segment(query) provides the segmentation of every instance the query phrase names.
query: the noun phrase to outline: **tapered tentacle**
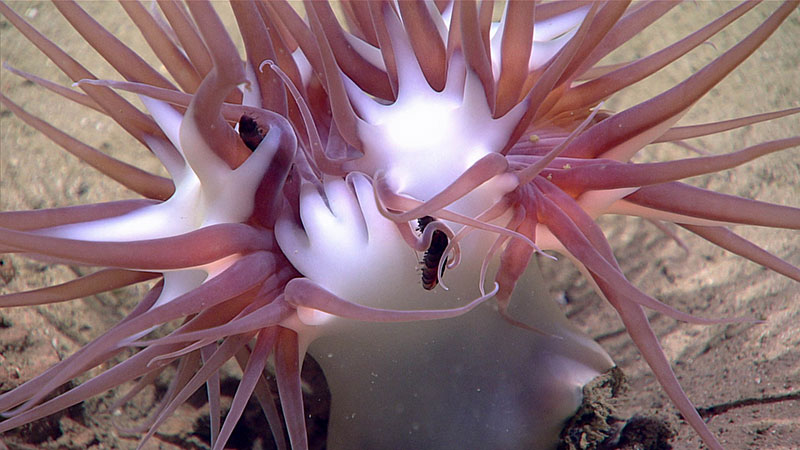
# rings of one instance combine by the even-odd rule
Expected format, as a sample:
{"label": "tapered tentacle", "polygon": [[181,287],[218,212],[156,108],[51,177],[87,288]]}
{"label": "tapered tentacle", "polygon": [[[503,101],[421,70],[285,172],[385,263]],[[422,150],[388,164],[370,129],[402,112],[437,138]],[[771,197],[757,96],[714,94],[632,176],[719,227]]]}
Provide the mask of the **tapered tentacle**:
{"label": "tapered tentacle", "polygon": [[578,70],[582,65],[587,56],[593,52],[618,21],[630,4],[629,0],[623,1],[615,1],[607,2],[601,7],[593,18],[590,26],[586,33],[592,39],[584,39],[569,65],[565,68],[557,84],[560,84],[574,79]]}
{"label": "tapered tentacle", "polygon": [[[161,133],[155,122],[121,97],[108,88],[90,86],[83,89],[94,101],[98,103],[111,118],[135,138],[144,144],[144,135],[160,135]],[[24,35],[52,61],[71,79],[76,82],[82,79],[95,79],[96,77],[65,52],[30,25],[4,3],[0,3],[0,12]]]}
{"label": "tapered tentacle", "polygon": [[662,136],[654,141],[654,143],[676,141],[719,133],[730,130],[795,114],[800,114],[800,108],[790,108],[784,110],[754,115],[723,121],[690,126],[674,127],[665,132]]}
{"label": "tapered tentacle", "polygon": [[756,6],[758,2],[744,2],[704,27],[673,44],[659,51],[631,63],[614,71],[570,89],[559,100],[553,111],[566,111],[589,107],[606,98],[618,91],[637,82],[654,73],[705,42],[712,36]]}
{"label": "tapered tentacle", "polygon": [[[593,274],[607,283],[614,286],[614,289],[630,301],[657,311],[678,320],[696,324],[711,324],[745,322],[752,320],[743,318],[719,319],[704,319],[679,311],[652,298],[631,284],[621,272],[602,233],[592,219],[576,205],[569,205],[572,200],[560,199],[558,206],[546,193],[537,197],[540,223],[547,226],[564,247]],[[575,222],[576,218],[581,222],[588,235]],[[565,205],[572,214],[572,218],[563,209]],[[540,189],[546,184],[537,180]],[[558,191],[553,190],[553,195]]]}
{"label": "tapered tentacle", "polygon": [[[138,379],[133,387],[121,397],[117,398],[114,402],[107,410],[114,411],[123,406],[149,386],[154,385],[158,377],[163,373],[167,366],[163,366],[152,370]],[[111,420],[116,429],[125,433],[142,433],[150,427],[149,418],[133,426],[123,426],[114,419]],[[172,385],[176,379],[173,378],[170,383]],[[181,364],[185,362],[185,360],[181,360]]]}
{"label": "tapered tentacle", "polygon": [[[500,288],[497,295],[498,301],[507,302],[510,298],[512,292],[517,282],[524,272],[527,267],[534,250],[526,245],[522,245],[518,240],[511,240],[501,255],[500,260],[500,264],[495,277],[495,281]],[[538,222],[535,216],[535,208],[532,210],[533,214],[528,214],[526,207],[525,216],[516,230],[536,242],[536,226]]]}
{"label": "tapered tentacle", "polygon": [[745,239],[741,237],[724,227],[714,227],[683,224],[679,224],[684,228],[701,237],[727,250],[744,257],[756,263],[773,270],[783,275],[800,282],[800,268],[797,267],[765,250]]}
{"label": "tapered tentacle", "polygon": [[[476,73],[481,82],[490,110],[495,110],[495,84],[492,72],[488,44],[488,29],[482,26],[476,4],[472,1],[463,1],[459,10],[461,43],[467,66]],[[486,5],[491,2],[481,2],[481,9]]]}
{"label": "tapered tentacle", "polygon": [[294,312],[293,308],[280,298],[267,305],[259,307],[253,311],[233,319],[226,323],[215,326],[206,326],[194,331],[186,331],[179,329],[167,336],[149,341],[139,341],[132,344],[140,346],[162,345],[176,343],[197,341],[203,343],[213,342],[226,336],[257,331],[263,328],[276,325],[287,319]]}
{"label": "tapered tentacle", "polygon": [[109,156],[94,148],[89,146],[54,127],[48,123],[26,112],[4,95],[0,94],[0,102],[26,123],[36,129],[66,150],[110,178],[139,194],[147,198],[162,200],[170,197],[174,191],[174,186],[170,179],[151,174],[132,165],[123,162]]}
{"label": "tapered tentacle", "polygon": [[298,336],[296,332],[287,328],[280,328],[275,343],[275,369],[278,388],[285,421],[289,436],[292,449],[303,450],[308,450],[308,440],[305,423],[305,417],[302,396],[300,372],[302,357],[298,342]]}
{"label": "tapered tentacle", "polygon": [[322,79],[324,72],[322,58],[320,54],[320,49],[317,44],[315,36],[309,24],[304,21],[293,7],[285,0],[278,0],[262,3],[271,14],[276,18],[275,23],[283,26],[279,30],[284,37],[300,48],[303,54],[308,60],[315,73]]}
{"label": "tapered tentacle", "polygon": [[[329,47],[332,54],[340,70],[364,90],[380,98],[387,99],[393,99],[394,95],[385,72],[380,68],[376,67],[372,63],[357,52],[345,37],[344,31],[335,16],[332,7],[326,2],[318,2],[310,1],[305,4],[310,19],[313,13],[319,22],[312,22],[312,28],[319,39],[324,39],[326,45],[319,44],[323,55],[326,51],[324,47]],[[320,28],[315,29],[314,23],[319,23]]]}
{"label": "tapered tentacle", "polygon": [[399,91],[398,68],[398,62],[393,45],[397,44],[389,31],[387,21],[391,19],[395,14],[389,2],[385,1],[378,1],[374,2],[366,2],[368,6],[373,26],[378,43],[383,63],[392,91],[392,98],[396,98]]}
{"label": "tapered tentacle", "polygon": [[593,2],[582,23],[573,36],[567,43],[549,63],[546,68],[536,79],[535,83],[521,103],[527,103],[527,110],[514,129],[505,147],[500,153],[506,154],[520,138],[541,109],[546,110],[550,107],[541,108],[545,101],[557,85],[557,81],[561,78],[565,70],[578,50],[587,33],[599,4]]}
{"label": "tapered tentacle", "polygon": [[210,55],[205,45],[195,24],[191,19],[188,12],[183,5],[177,2],[162,0],[158,0],[159,7],[168,21],[180,44],[195,69],[202,79],[213,68],[213,63]]}
{"label": "tapered tentacle", "polygon": [[605,36],[585,59],[581,65],[575,73],[587,75],[593,68],[597,68],[596,64],[607,55],[635,36],[663,16],[673,8],[680,4],[681,0],[671,0],[667,1],[654,1],[643,3],[624,15],[619,21]]}
{"label": "tapered tentacle", "polygon": [[256,69],[264,60],[276,60],[276,52],[266,25],[261,18],[256,2],[246,1],[231,2],[231,7],[239,24],[239,29],[244,41],[248,62],[254,71],[260,94],[260,101],[259,105],[265,109],[284,115],[288,114],[286,94],[284,87],[277,75],[271,71],[263,72]]}
{"label": "tapered tentacle", "polygon": [[[260,232],[247,225],[230,223],[210,226],[181,235],[167,238],[125,242],[97,242],[58,238],[0,228],[0,244],[9,246],[24,251],[42,254],[90,265],[114,267],[127,267],[145,270],[164,270],[191,267],[213,262],[233,254],[274,249],[275,245],[274,236]],[[214,247],[204,247],[194,246],[191,252],[185,251],[189,242],[214,242]]]}
{"label": "tapered tentacle", "polygon": [[358,118],[349,101],[341,76],[340,70],[335,60],[333,51],[325,38],[325,33],[322,24],[316,13],[316,9],[312,7],[307,11],[311,28],[314,34],[319,51],[322,69],[322,78],[327,86],[326,90],[330,100],[331,113],[338,129],[347,143],[358,149],[362,149],[363,145],[359,136],[358,128],[362,120]]}
{"label": "tapered tentacle", "polygon": [[[12,406],[27,400],[26,405],[19,409],[26,410],[54,389],[83,371],[98,364],[120,350],[120,343],[134,335],[150,329],[168,321],[207,310],[228,300],[243,295],[256,286],[270,273],[274,271],[274,262],[264,253],[256,253],[242,258],[222,273],[189,292],[155,308],[149,309],[155,299],[160,294],[160,288],[153,290],[146,302],[142,302],[129,316],[106,333],[103,339],[97,339],[48,371],[14,390],[0,396],[0,410],[7,410]],[[179,350],[181,347],[163,346],[169,349],[149,358]]]}
{"label": "tapered tentacle", "polygon": [[[291,55],[297,50],[297,45],[293,38],[285,29],[282,23],[271,13],[267,3],[263,2],[257,2],[256,5],[260,16],[266,27],[271,39],[275,54],[275,61],[281,68],[284,73],[291,79],[293,84],[306,92],[306,87],[303,81],[298,63]],[[256,66],[263,62],[251,61]]]}
{"label": "tapered tentacle", "polygon": [[95,50],[105,59],[125,78],[132,81],[138,81],[170,89],[176,89],[174,85],[148,64],[132,50],[104,28],[98,23],[78,5],[70,0],[64,0],[53,4],[61,13]]}
{"label": "tapered tentacle", "polygon": [[[490,179],[494,176],[504,172],[507,167],[507,163],[504,157],[495,153],[490,153],[477,162],[468,169],[446,188],[418,207],[403,213],[393,215],[393,220],[400,222],[405,222],[435,213],[437,211],[446,207]],[[383,178],[378,178],[376,185],[381,184]]]}
{"label": "tapered tentacle", "polygon": [[[200,370],[196,371],[190,381],[180,390],[175,397],[163,411],[150,428],[150,430],[140,440],[136,450],[141,449],[162,423],[202,385],[217,372],[222,365],[226,362],[254,336],[254,332],[249,334],[238,335],[227,338],[209,357],[203,364]],[[150,350],[147,349],[136,355],[137,356]]]}
{"label": "tapered tentacle", "polygon": [[147,366],[147,362],[158,352],[170,350],[170,347],[159,347],[161,348],[146,349],[101,374],[58,396],[39,405],[23,409],[23,411],[0,423],[0,432],[5,432],[9,430],[67,408],[88,398],[108,390],[127,381],[135,379],[153,370],[170,363],[172,361],[163,361],[154,367]]}
{"label": "tapered tentacle", "polygon": [[528,60],[533,46],[534,16],[535,2],[508,2],[504,21],[500,55],[507,55],[501,58],[500,73],[497,82],[497,90],[494,114],[495,118],[503,116],[515,106],[520,96],[523,84],[528,74]]}
{"label": "tapered tentacle", "polygon": [[686,420],[702,438],[704,443],[714,450],[723,450],[722,446],[714,435],[709,429],[682,388],[666,357],[657,337],[650,326],[647,318],[641,306],[630,302],[616,290],[614,283],[608,283],[594,275],[595,280],[609,301],[616,309],[634,343],[652,370],[659,383]]}
{"label": "tapered tentacle", "polygon": [[626,161],[645,145],[660,136],[672,124],[695,102],[704,95],[758,48],[778,27],[797,6],[797,2],[785,2],[754,31],[722,55],[682,82],[663,93],[600,122],[570,144],[564,155],[587,158],[600,157],[609,157],[617,160]]}
{"label": "tapered tentacle", "polygon": [[150,47],[172,77],[184,92],[195,92],[201,83],[202,78],[183,51],[173,41],[165,31],[139,1],[124,1],[119,3],[140,31]]}
{"label": "tapered tentacle", "polygon": [[[139,434],[144,433],[151,428],[159,416],[181,389],[185,386],[200,367],[201,363],[201,358],[199,352],[194,352],[178,360],[173,378],[171,379],[166,391],[154,409],[149,414],[147,418],[135,427],[135,432]],[[162,366],[154,370],[157,371],[164,370],[167,366]]]}
{"label": "tapered tentacle", "polygon": [[723,171],[746,163],[765,155],[800,145],[800,136],[778,140],[765,142],[728,154],[653,163],[620,163],[613,161],[598,161],[565,169],[545,170],[543,176],[566,191],[575,195],[591,190],[601,190],[654,185],[683,179],[695,176]]}
{"label": "tapered tentacle", "polygon": [[[28,411],[37,400],[43,398],[54,389],[72,378],[70,371],[75,370],[77,373],[105,361],[121,351],[120,347],[113,350],[93,353],[93,348],[97,344],[91,344],[82,348],[72,355],[56,364],[46,371],[12,390],[0,395],[0,411],[4,411],[3,416],[14,418],[20,414],[9,410],[13,407],[27,402],[28,407],[23,406],[18,408],[19,412]],[[163,281],[161,281],[151,290],[125,319],[102,336],[109,336],[115,330],[131,320],[144,314],[156,301],[162,291]],[[0,432],[5,431],[14,427],[10,419],[0,423]],[[83,400],[79,398],[75,403]],[[55,384],[51,383],[55,380]],[[24,419],[21,423],[25,423]]]}
{"label": "tapered tentacle", "polygon": [[239,57],[238,51],[213,8],[207,1],[188,2],[188,7],[210,52],[215,67],[207,74],[196,93],[181,125],[181,141],[185,150],[193,148],[199,139],[233,169],[239,167],[251,153],[233,129],[225,123],[220,113],[221,106],[229,93],[235,90],[237,85],[246,81],[243,63]]}
{"label": "tapered tentacle", "polygon": [[[219,432],[221,425],[221,408],[219,366],[216,370],[211,371],[211,375],[204,382],[206,389],[209,407],[210,437],[211,445],[215,446],[217,443]],[[205,345],[200,349],[200,353],[204,366],[213,363],[214,354],[219,348],[216,342]],[[165,415],[168,417],[173,413],[169,411],[169,405],[161,414],[159,419]],[[225,360],[221,360],[223,365],[232,355],[229,354]],[[173,402],[176,400],[182,402],[179,395]],[[234,355],[240,349],[234,349],[233,351]],[[155,422],[151,428],[156,428],[157,426]],[[228,341],[227,338],[223,343]]]}
{"label": "tapered tentacle", "polygon": [[446,49],[436,26],[435,20],[431,15],[427,5],[422,2],[398,2],[398,8],[403,20],[403,25],[422,71],[431,87],[437,91],[441,91],[444,87],[446,79]]}
{"label": "tapered tentacle", "polygon": [[231,405],[213,448],[215,450],[222,450],[230,436],[256,386],[259,379],[266,365],[267,359],[274,347],[278,333],[278,328],[265,328],[257,334],[255,345],[248,359]]}
{"label": "tapered tentacle", "polygon": [[131,271],[119,269],[104,269],[89,275],[58,285],[29,291],[7,294],[0,296],[0,307],[26,306],[56,303],[89,296],[135,284],[152,279],[160,275],[156,273]]}
{"label": "tapered tentacle", "polygon": [[152,200],[134,199],[136,200],[124,200],[102,203],[36,210],[0,212],[0,227],[21,231],[27,231],[53,227],[67,224],[92,221],[121,216],[136,210],[157,204],[158,203]]}
{"label": "tapered tentacle", "polygon": [[368,2],[363,2],[359,0],[346,0],[342,2],[342,7],[349,21],[348,22],[358,34],[358,36],[371,45],[376,47],[379,45],[377,36],[373,24]]}
{"label": "tapered tentacle", "polygon": [[462,307],[444,310],[390,310],[368,307],[349,302],[329,292],[324,288],[310,280],[303,278],[293,279],[288,283],[285,290],[286,300],[289,304],[310,308],[340,317],[356,320],[372,322],[398,322],[447,319],[465,314],[490,298],[498,291],[496,286],[491,292],[474,300]]}
{"label": "tapered tentacle", "polygon": [[602,109],[602,104],[593,110],[591,114],[576,127],[570,134],[554,147],[538,161],[519,171],[516,174],[519,179],[519,185],[525,185],[535,178],[545,167],[549,165],[566,149],[570,142],[577,138],[583,130],[590,126],[597,114]]}
{"label": "tapered tentacle", "polygon": [[[282,420],[275,404],[275,398],[265,380],[263,371],[259,375],[253,390],[255,396],[260,405],[269,425],[276,446],[278,450],[287,450],[288,448]],[[248,363],[251,352],[248,347],[243,347],[235,356],[239,366],[244,371]]]}
{"label": "tapered tentacle", "polygon": [[666,212],[725,223],[735,223],[793,229],[800,229],[800,209],[787,206],[773,204],[726,194],[719,193],[676,182],[670,182],[657,185],[643,187],[625,197],[625,200],[644,207]]}
{"label": "tapered tentacle", "polygon": [[23,78],[65,98],[73,102],[87,107],[101,113],[105,113],[101,106],[86,94],[74,90],[51,81],[17,69],[3,62],[2,67],[10,72]]}

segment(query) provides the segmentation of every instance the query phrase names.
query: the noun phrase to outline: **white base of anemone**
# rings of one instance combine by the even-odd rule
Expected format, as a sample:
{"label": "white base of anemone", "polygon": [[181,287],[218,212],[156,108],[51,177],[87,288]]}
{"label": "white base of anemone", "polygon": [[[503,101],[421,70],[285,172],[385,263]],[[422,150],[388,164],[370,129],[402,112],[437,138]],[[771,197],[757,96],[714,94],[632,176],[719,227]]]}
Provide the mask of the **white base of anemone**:
{"label": "white base of anemone", "polygon": [[328,449],[370,448],[481,449],[552,449],[565,420],[574,413],[580,402],[582,386],[613,365],[606,353],[593,341],[570,326],[556,304],[549,299],[537,266],[534,262],[516,288],[510,311],[514,317],[551,335],[547,336],[512,326],[500,316],[493,304],[488,303],[461,317],[437,321],[396,324],[362,324],[357,332],[320,338],[308,349],[323,368],[332,394]]}

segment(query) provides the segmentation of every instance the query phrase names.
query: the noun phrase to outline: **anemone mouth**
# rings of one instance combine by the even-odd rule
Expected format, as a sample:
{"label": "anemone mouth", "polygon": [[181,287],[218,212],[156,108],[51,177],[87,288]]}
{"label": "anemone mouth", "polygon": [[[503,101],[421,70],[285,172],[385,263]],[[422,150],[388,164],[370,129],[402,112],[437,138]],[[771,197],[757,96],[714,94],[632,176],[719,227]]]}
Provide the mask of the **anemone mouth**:
{"label": "anemone mouth", "polygon": [[[771,199],[771,201],[784,204],[791,205],[796,198],[796,196],[789,195],[789,197],[782,199]],[[782,169],[792,166],[793,161],[790,157],[780,165]],[[768,235],[762,235],[763,239],[760,242],[767,242],[771,243],[776,241],[775,240],[772,235],[766,236]],[[763,167],[765,171],[769,171],[771,173],[775,173],[776,170],[781,170],[770,167],[768,165],[759,167]],[[793,173],[789,172],[790,173],[780,172],[784,178],[789,179],[793,176]],[[542,133],[541,135],[537,135],[540,139],[545,140],[549,137]],[[779,240],[782,242],[791,242],[791,234],[789,238]],[[729,148],[738,148],[742,146],[738,143],[735,145],[730,145]],[[77,180],[68,180],[67,184],[68,186],[70,182],[74,184]],[[81,189],[79,185],[75,190],[75,192],[80,192]],[[785,248],[783,249],[779,249],[776,253],[781,254]],[[789,130],[791,132],[796,132],[790,125]],[[774,231],[769,227],[767,233],[771,233]],[[792,330],[792,326],[790,323],[786,328]],[[653,238],[653,242],[654,241],[664,242],[655,238]],[[420,198],[424,198],[428,195],[420,195]],[[724,118],[730,117],[730,115],[725,114]],[[787,289],[791,289],[792,285],[788,285]],[[778,329],[773,327],[777,334]],[[749,108],[747,112],[753,112]],[[787,191],[780,191],[782,194]],[[624,266],[623,269],[627,268],[627,266]],[[80,177],[76,177],[76,179],[80,179]],[[696,280],[696,278],[692,278],[692,280]],[[689,277],[688,276],[684,274],[685,277]],[[792,291],[785,291],[789,293]],[[775,109],[774,108],[767,108],[769,109]],[[731,115],[735,115],[732,112]],[[793,105],[787,105],[790,106],[795,106]],[[787,294],[788,299],[789,294]],[[698,283],[701,281],[697,281]],[[622,232],[619,233],[622,234]],[[658,277],[653,278],[659,278]],[[666,287],[663,288],[666,289]],[[771,161],[773,160],[768,160]],[[56,166],[59,167],[61,166]],[[760,166],[755,166],[758,167]],[[94,194],[89,194],[92,195]],[[700,394],[695,394],[698,395]]]}

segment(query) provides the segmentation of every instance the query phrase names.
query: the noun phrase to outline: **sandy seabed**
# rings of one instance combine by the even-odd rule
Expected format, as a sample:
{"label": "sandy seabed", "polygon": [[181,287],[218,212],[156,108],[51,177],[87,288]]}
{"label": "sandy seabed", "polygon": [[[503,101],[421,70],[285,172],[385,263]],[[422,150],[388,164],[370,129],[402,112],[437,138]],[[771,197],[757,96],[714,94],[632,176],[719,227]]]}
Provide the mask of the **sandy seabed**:
{"label": "sandy seabed", "polygon": [[[708,416],[710,428],[728,449],[793,449],[800,443],[800,285],[678,230],[690,252],[647,222],[623,217],[605,217],[600,220],[626,275],[636,286],[668,304],[701,317],[752,317],[765,319],[765,323],[710,326],[689,325],[652,313],[651,322],[686,392],[699,408],[717,407],[718,413]],[[141,286],[62,304],[0,310],[0,392],[10,389],[71,354],[123,317],[145,290]],[[0,110],[0,207],[2,211],[72,205],[136,197],[48,141],[5,110]],[[554,297],[567,298],[566,313],[609,352],[628,378],[628,392],[614,401],[618,417],[654,416],[675,430],[674,448],[700,449],[699,437],[683,422],[631,342],[612,308],[603,302],[567,262],[540,261]],[[800,12],[795,11],[772,38],[692,110],[679,124],[703,123],[800,105]],[[113,427],[112,418],[127,426],[148,414],[148,397],[139,400],[114,417],[106,411],[115,396],[109,392],[53,417],[0,438],[10,448],[72,449],[135,448],[138,439]],[[118,158],[155,172],[161,170],[157,161],[108,119],[59,99],[8,72],[1,71],[0,90],[25,109]],[[692,179],[691,183],[719,191],[800,208],[800,149],[791,149],[724,173]],[[605,105],[616,111],[660,92],[691,74],[746,34],[775,7],[769,1],[720,34],[664,71]],[[733,6],[733,2],[696,2],[678,7],[639,39],[618,52],[621,61],[660,48]],[[0,293],[15,292],[59,283],[89,272],[83,267],[50,264],[5,254],[0,265]],[[202,432],[207,427],[204,395],[194,395],[146,446],[153,449],[209,448]],[[694,145],[713,153],[730,152],[759,142],[800,134],[797,116],[693,141]],[[6,21],[0,18],[0,59],[14,67],[70,85],[69,81]],[[51,6],[41,2],[10,2],[11,6],[66,49],[85,49],[86,45]],[[800,265],[800,232],[739,226],[735,231],[796,265]],[[117,4],[97,1],[85,6],[98,20],[138,49],[144,42]],[[255,431],[267,425],[254,411],[240,437],[243,449],[269,441]],[[99,77],[118,78],[97,55],[77,50],[72,54]],[[637,161],[693,156],[677,146],[658,145],[644,151]],[[232,368],[223,383],[230,403],[237,370]]]}

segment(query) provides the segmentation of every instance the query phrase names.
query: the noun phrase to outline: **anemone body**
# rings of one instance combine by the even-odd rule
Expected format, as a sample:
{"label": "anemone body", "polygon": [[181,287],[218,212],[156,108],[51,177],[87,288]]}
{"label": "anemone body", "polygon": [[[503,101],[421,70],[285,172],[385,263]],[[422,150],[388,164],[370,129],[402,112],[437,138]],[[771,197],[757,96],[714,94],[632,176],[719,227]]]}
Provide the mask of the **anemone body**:
{"label": "anemone body", "polygon": [[[161,100],[145,100],[143,110],[153,117],[157,128],[131,124],[136,117],[125,117],[135,136],[160,158],[172,181],[174,194],[152,177],[153,191],[143,191],[147,183],[132,183],[155,203],[124,205],[136,211],[107,213],[126,226],[107,236],[108,219],[71,219],[82,224],[53,227],[37,216],[33,226],[8,213],[3,226],[21,232],[4,236],[4,249],[99,266],[109,266],[163,274],[163,280],[124,323],[86,350],[102,360],[113,358],[131,344],[146,348],[105,375],[39,407],[34,405],[52,389],[99,363],[78,354],[51,373],[58,378],[39,392],[24,388],[4,396],[12,407],[32,398],[8,424],[28,421],[118,384],[107,379],[130,370],[145,383],[175,360],[177,376],[154,420],[159,424],[204,382],[210,392],[212,436],[225,435],[238,417],[231,413],[223,426],[218,418],[218,371],[223,361],[236,356],[244,372],[243,393],[235,396],[233,410],[254,390],[270,418],[261,372],[267,355],[274,352],[278,384],[292,447],[305,447],[297,357],[308,349],[328,374],[333,399],[330,445],[348,446],[340,437],[359,435],[365,445],[400,442],[392,433],[411,429],[410,444],[436,445],[429,440],[457,423],[498,445],[549,446],[555,429],[577,402],[579,386],[611,363],[596,345],[568,326],[546,295],[533,301],[531,291],[543,291],[533,268],[523,274],[533,250],[523,237],[570,257],[618,311],[648,363],[684,415],[692,411],[641,311],[642,304],[681,319],[692,319],[643,298],[612,270],[616,262],[589,221],[605,213],[623,213],[679,223],[719,241],[722,226],[737,222],[796,230],[798,210],[736,202],[743,215],[733,215],[700,196],[701,212],[674,196],[690,192],[664,180],[666,197],[639,180],[623,186],[581,184],[585,178],[570,179],[569,169],[603,155],[611,161],[593,170],[616,170],[640,149],[669,130],[693,102],[682,104],[678,95],[654,96],[666,111],[660,118],[654,108],[638,107],[615,116],[591,112],[603,96],[580,105],[582,97],[565,95],[580,84],[569,77],[586,68],[556,56],[560,52],[587,57],[590,44],[570,46],[571,38],[594,29],[582,17],[610,20],[614,2],[599,7],[567,8],[566,25],[551,36],[556,49],[522,71],[530,78],[514,99],[499,74],[498,39],[492,39],[490,57],[479,55],[480,39],[465,31],[452,53],[447,28],[438,27],[454,77],[427,66],[424,80],[398,37],[404,35],[389,4],[378,4],[370,13],[383,19],[394,56],[382,62],[389,78],[359,78],[359,69],[349,66],[325,6],[315,5],[306,26],[312,38],[295,35],[313,69],[296,76],[276,40],[277,55],[259,54],[245,37],[248,65],[235,71],[237,55],[204,37],[216,70],[193,59],[198,79],[185,81],[180,90],[197,93],[173,109]],[[397,218],[420,203],[452,232],[471,231],[459,241],[462,262],[444,276],[452,291],[422,292],[416,265],[418,257],[397,232],[418,217]],[[265,128],[264,148],[248,155],[229,126],[207,109],[225,99],[237,105],[237,88],[248,106],[277,111],[278,118],[258,117]],[[255,73],[263,59],[274,59],[300,89],[314,116],[311,123],[273,99],[294,98]],[[115,249],[110,243],[131,242],[132,261],[121,251],[105,259],[62,250],[66,242],[46,241],[46,237],[78,239],[97,252]],[[165,320],[184,317],[184,325],[163,341],[139,342]],[[741,253],[795,279],[796,268],[752,250]],[[166,239],[171,256],[142,257],[143,239]],[[456,191],[456,199],[435,203],[439,194],[479,164],[485,164]],[[525,171],[554,149],[566,152],[525,183]],[[487,15],[458,12],[463,30],[478,31]],[[492,276],[498,283],[498,306],[468,303],[491,289]],[[681,84],[690,100],[703,95],[706,76]],[[697,418],[689,420],[710,447],[719,445]],[[266,9],[272,19],[292,28],[289,12]],[[248,180],[224,177],[249,165],[258,167]],[[308,128],[317,128],[328,155],[318,154]],[[543,404],[562,404],[558,414],[539,419]],[[510,166],[491,172],[497,159],[481,159],[502,153]],[[126,79],[159,86],[140,72],[125,75]],[[240,9],[239,25],[252,40],[257,28],[246,24]],[[474,422],[447,417],[449,407],[474,418]],[[439,393],[452,389],[434,401],[430,393],[415,400],[417,388]],[[501,202],[506,206],[487,219],[481,213]],[[198,23],[211,16],[199,9],[190,12]],[[411,30],[415,10],[400,11]],[[247,314],[262,314],[259,325],[249,325]],[[476,443],[471,434],[455,429],[457,437]],[[544,436],[518,433],[536,428],[547,430]],[[616,132],[628,125],[642,127],[640,132]],[[258,111],[232,108],[236,114],[259,115]],[[136,214],[161,225],[142,225]],[[180,207],[193,218],[184,226]],[[180,236],[198,230],[200,240]],[[235,86],[248,78],[252,90]],[[354,384],[347,377],[361,365]],[[409,324],[369,323],[411,320]],[[463,351],[466,360],[448,360]],[[238,118],[222,111],[229,124]],[[152,221],[166,209],[165,221]],[[541,399],[541,391],[560,395]],[[428,102],[437,107],[413,109]],[[266,152],[268,162],[255,164]],[[223,55],[235,61],[225,66]]]}

